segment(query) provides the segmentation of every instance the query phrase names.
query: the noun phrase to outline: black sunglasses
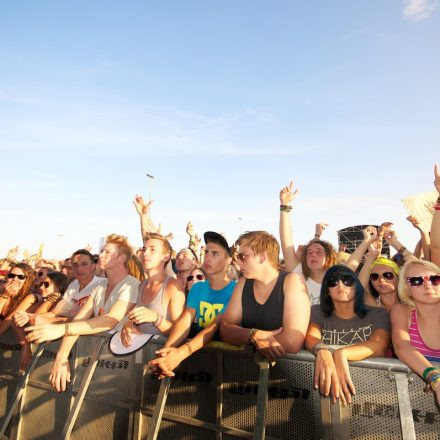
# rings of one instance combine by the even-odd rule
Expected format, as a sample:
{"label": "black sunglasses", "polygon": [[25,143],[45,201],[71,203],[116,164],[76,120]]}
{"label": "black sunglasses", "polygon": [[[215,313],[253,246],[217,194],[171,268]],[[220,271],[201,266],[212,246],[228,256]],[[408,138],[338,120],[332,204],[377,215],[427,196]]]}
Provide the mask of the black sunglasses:
{"label": "black sunglasses", "polygon": [[418,287],[424,284],[425,280],[430,282],[432,286],[439,286],[440,284],[440,275],[431,275],[429,276],[418,276],[408,277],[406,278],[409,284],[413,287]]}
{"label": "black sunglasses", "polygon": [[200,281],[204,279],[205,278],[204,275],[200,274],[196,274],[198,275],[193,276],[195,275],[189,275],[187,278],[187,282],[190,282],[195,278]]}
{"label": "black sunglasses", "polygon": [[355,278],[351,275],[339,275],[341,276],[336,276],[330,277],[327,281],[327,287],[333,287],[337,286],[339,281],[343,281],[342,282],[345,286],[350,287],[355,283]]}
{"label": "black sunglasses", "polygon": [[45,281],[40,285],[43,286],[47,289],[50,285],[50,282],[46,281]]}
{"label": "black sunglasses", "polygon": [[384,279],[388,280],[392,280],[396,277],[395,276],[393,272],[385,272],[381,274],[377,273],[371,273],[370,276],[370,280],[373,281],[377,281],[381,275]]}
{"label": "black sunglasses", "polygon": [[23,280],[27,277],[24,275],[12,273],[8,273],[7,277],[10,279],[17,278],[20,280]]}

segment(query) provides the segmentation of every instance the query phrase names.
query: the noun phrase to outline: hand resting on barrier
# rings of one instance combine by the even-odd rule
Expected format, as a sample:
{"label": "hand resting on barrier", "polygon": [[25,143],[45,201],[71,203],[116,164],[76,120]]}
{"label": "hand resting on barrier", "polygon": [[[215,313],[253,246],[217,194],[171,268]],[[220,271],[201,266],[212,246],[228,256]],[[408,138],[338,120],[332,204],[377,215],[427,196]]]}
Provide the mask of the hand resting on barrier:
{"label": "hand resting on barrier", "polygon": [[49,377],[49,381],[54,389],[58,392],[65,392],[67,383],[71,381],[71,375],[69,361],[66,359],[58,359],[56,358],[52,367],[52,369]]}
{"label": "hand resting on barrier", "polygon": [[132,321],[128,320],[124,325],[121,331],[121,340],[122,342],[125,347],[129,347],[131,345],[132,341],[132,334],[141,334],[141,333],[138,328]]}

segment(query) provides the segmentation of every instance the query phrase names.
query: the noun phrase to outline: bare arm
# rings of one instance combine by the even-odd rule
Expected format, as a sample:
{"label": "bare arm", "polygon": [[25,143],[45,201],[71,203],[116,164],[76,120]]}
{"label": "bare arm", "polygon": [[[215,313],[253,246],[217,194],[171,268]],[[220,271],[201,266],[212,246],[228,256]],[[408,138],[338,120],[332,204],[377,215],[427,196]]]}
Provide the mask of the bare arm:
{"label": "bare arm", "polygon": [[291,273],[286,276],[284,284],[284,299],[283,322],[283,328],[281,332],[275,335],[275,339],[280,343],[287,352],[292,353],[296,353],[302,348],[309,323],[310,317],[310,302],[303,276],[295,273]]}
{"label": "bare arm", "polygon": [[[440,203],[437,202],[435,207],[433,216],[432,220],[430,237],[431,239],[431,261],[439,266],[440,266]],[[435,165],[434,173],[435,177],[434,183],[435,187],[438,192],[440,198],[440,171],[437,165]]]}
{"label": "bare arm", "polygon": [[15,313],[15,312],[24,311],[28,309],[30,307],[35,303],[35,299],[33,295],[29,294],[18,304],[18,305],[4,320],[0,322],[0,335],[2,335],[12,326],[13,322],[13,317]]}
{"label": "bare arm", "polygon": [[382,242],[379,238],[370,244],[368,253],[363,266],[359,274],[359,279],[364,289],[364,303],[371,306],[378,307],[377,299],[371,294],[369,287],[369,283],[370,267],[373,262],[380,256],[382,248]]}
{"label": "bare arm", "polygon": [[[290,214],[290,212],[282,211],[280,209],[280,221],[279,225],[280,231],[280,238],[286,270],[292,272],[299,263],[298,259],[295,252]],[[280,201],[281,205],[291,205],[298,192],[298,189],[293,192],[293,182],[291,181],[288,187],[282,188],[280,192]]]}
{"label": "bare arm", "polygon": [[369,246],[377,237],[377,230],[373,226],[369,226],[363,230],[363,240],[351,255],[349,259],[346,261],[345,265],[351,269],[351,270],[355,271],[357,270],[362,259]]}

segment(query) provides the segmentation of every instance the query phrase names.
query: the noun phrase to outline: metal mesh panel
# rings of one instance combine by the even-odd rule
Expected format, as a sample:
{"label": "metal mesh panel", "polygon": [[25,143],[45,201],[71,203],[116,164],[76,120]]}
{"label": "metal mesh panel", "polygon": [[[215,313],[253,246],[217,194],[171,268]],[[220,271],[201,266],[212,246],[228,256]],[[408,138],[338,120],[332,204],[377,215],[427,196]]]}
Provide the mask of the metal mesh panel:
{"label": "metal mesh panel", "polygon": [[[18,382],[15,378],[14,380],[10,379],[0,379],[0,427],[3,423],[6,415],[6,412],[12,403],[12,399],[16,390],[17,382]],[[7,431],[7,436],[10,431]]]}
{"label": "metal mesh panel", "polygon": [[20,346],[17,341],[17,339],[12,331],[8,330],[5,334],[0,337],[0,374],[14,374],[18,371],[20,360]]}
{"label": "metal mesh panel", "polygon": [[[208,422],[216,423],[216,351],[205,350],[196,353],[184,361],[175,371],[175,376],[172,380],[166,404],[165,411]],[[146,382],[147,391],[145,393],[145,405],[150,408],[154,408],[160,383],[150,376]],[[149,349],[153,352],[161,346],[153,343]]]}
{"label": "metal mesh panel", "polygon": [[223,352],[223,359],[223,424],[230,427],[252,432],[254,428],[256,415],[255,407],[257,398],[259,369],[257,364],[255,363],[253,354],[248,354],[232,352]]}
{"label": "metal mesh panel", "polygon": [[69,395],[65,393],[57,393],[28,385],[26,391],[22,420],[22,439],[51,439],[58,440],[61,436],[63,427],[68,414]]}
{"label": "metal mesh panel", "polygon": [[319,437],[318,431],[320,420],[315,420],[314,406],[312,389],[313,363],[309,362],[292,362],[280,360],[276,363],[275,367],[270,369],[270,376],[268,390],[268,401],[266,421],[266,434],[275,437],[285,439],[302,439],[307,440]]}
{"label": "metal mesh panel", "polygon": [[[216,440],[216,432],[211,430],[166,420],[162,420],[160,431],[158,435],[158,440]],[[150,417],[143,416],[143,427],[145,428],[142,435],[142,439],[145,440],[149,426]]]}
{"label": "metal mesh panel", "polygon": [[[140,385],[141,377],[140,366],[136,365],[135,354],[129,356],[119,357],[113,356],[108,350],[108,344],[106,342],[97,365],[93,378],[86,395],[103,397],[109,399],[126,402],[137,400],[140,393]],[[77,347],[78,364],[77,371],[81,379],[91,361],[91,356],[95,351],[100,340],[99,338],[82,337],[78,340]],[[77,384],[79,387],[79,380]]]}
{"label": "metal mesh panel", "polygon": [[385,371],[362,368],[350,367],[351,376],[356,389],[356,395],[352,398],[352,403],[349,407],[350,413],[350,430],[352,439],[373,439],[394,440],[401,439],[401,432],[399,418],[398,400],[395,382],[389,372]]}
{"label": "metal mesh panel", "polygon": [[418,440],[440,440],[440,408],[436,405],[434,393],[430,392],[426,394],[423,390],[425,383],[421,378],[414,374],[409,385],[410,398],[416,434]]}
{"label": "metal mesh panel", "polygon": [[71,436],[71,440],[81,440],[85,439],[104,440],[131,438],[128,433],[129,425],[129,414],[128,410],[108,404],[102,402],[98,402],[91,399],[86,399],[82,406],[78,418]]}

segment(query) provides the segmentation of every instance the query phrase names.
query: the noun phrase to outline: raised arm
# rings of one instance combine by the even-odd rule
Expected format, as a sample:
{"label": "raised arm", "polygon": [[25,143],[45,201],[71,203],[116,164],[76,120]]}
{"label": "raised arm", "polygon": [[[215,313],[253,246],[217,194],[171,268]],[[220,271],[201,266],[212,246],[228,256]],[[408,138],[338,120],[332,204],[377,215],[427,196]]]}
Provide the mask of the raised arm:
{"label": "raised arm", "polygon": [[293,193],[293,183],[291,180],[289,186],[282,188],[279,195],[280,203],[280,220],[279,224],[281,245],[286,268],[286,271],[292,272],[299,263],[295,250],[293,239],[292,227],[291,222],[290,212],[294,198],[297,196],[299,190],[297,188]]}
{"label": "raised arm", "polygon": [[385,241],[392,247],[400,254],[405,258],[405,262],[407,258],[412,257],[414,256],[412,252],[409,251],[406,247],[402,245],[398,238],[396,231],[392,230],[390,230],[385,232],[384,237]]}
{"label": "raised arm", "polygon": [[431,237],[431,261],[439,266],[440,266],[440,171],[437,165],[435,165],[434,172],[435,179],[434,181],[434,185],[436,189],[439,194],[434,210],[431,228],[430,239]]}
{"label": "raised arm", "polygon": [[360,263],[363,257],[369,246],[373,241],[377,240],[377,231],[375,227],[371,226],[367,226],[363,231],[363,240],[351,255],[349,259],[346,261],[345,265],[355,272],[357,270]]}
{"label": "raised arm", "polygon": [[146,233],[153,232],[160,232],[160,224],[157,228],[151,220],[150,213],[151,205],[153,204],[153,200],[148,201],[150,202],[145,202],[142,196],[136,195],[133,203],[140,217],[142,240],[143,241]]}
{"label": "raised arm", "polygon": [[370,265],[381,255],[382,245],[382,240],[378,238],[370,244],[368,249],[368,253],[358,277],[364,289],[364,303],[368,305],[378,307],[377,299],[371,294],[369,287]]}
{"label": "raised arm", "polygon": [[[419,220],[414,216],[410,216],[406,218],[412,225],[416,229],[419,231],[421,238],[414,252],[414,254],[417,258],[421,258],[423,251],[423,256],[426,260],[430,261],[430,239],[429,232],[425,231],[421,228]],[[421,243],[421,246],[418,245]]]}

